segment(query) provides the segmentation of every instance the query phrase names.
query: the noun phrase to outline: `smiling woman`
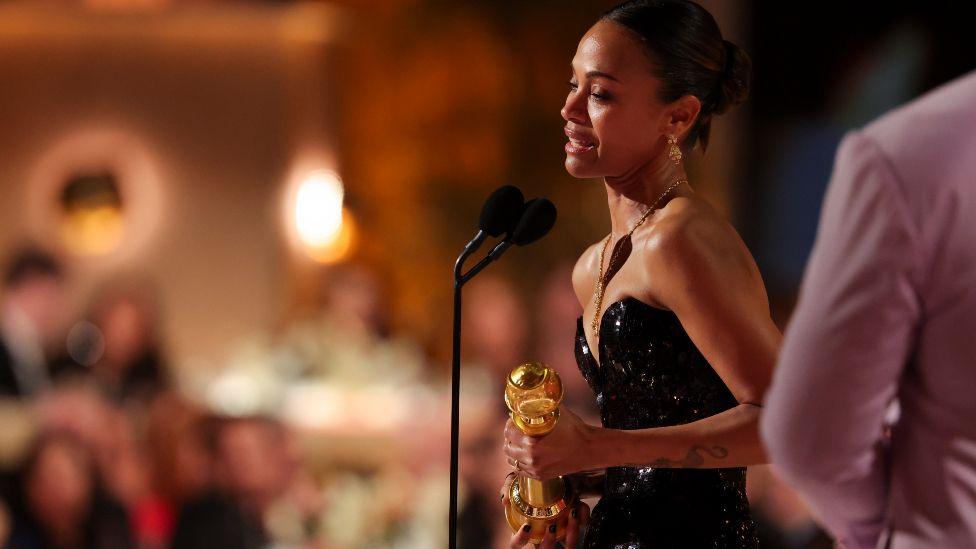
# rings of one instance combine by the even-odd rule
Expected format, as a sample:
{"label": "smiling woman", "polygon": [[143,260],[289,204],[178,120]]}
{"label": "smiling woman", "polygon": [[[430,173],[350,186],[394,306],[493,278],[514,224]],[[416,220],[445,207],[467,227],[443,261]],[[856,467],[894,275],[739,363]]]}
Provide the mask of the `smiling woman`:
{"label": "smiling woman", "polygon": [[[602,426],[590,426],[565,407],[554,430],[543,437],[525,436],[510,420],[505,430],[505,454],[523,475],[541,479],[605,470],[588,531],[582,539],[585,548],[705,547],[752,548],[759,544],[745,491],[746,466],[766,462],[758,436],[759,407],[769,382],[781,336],[771,318],[764,284],[750,252],[729,222],[693,191],[682,160],[692,149],[708,147],[712,117],[746,100],[750,59],[741,49],[724,39],[711,14],[690,0],[645,0],[626,2],[605,13],[582,38],[573,59],[569,91],[561,112],[567,137],[565,167],[573,177],[602,179],[608,199],[612,233],[584,251],[573,270],[573,285],[584,313],[577,321],[575,350],[578,367],[597,398]],[[522,547],[529,534],[518,531],[511,540],[511,547]],[[575,542],[579,525],[571,519],[566,544]],[[555,546],[554,532],[541,542],[541,549]]]}
{"label": "smiling woman", "polygon": [[679,1],[626,2],[607,12],[582,40],[572,65],[573,75],[568,83],[570,91],[561,115],[567,120],[566,168],[575,177],[600,177],[608,173],[619,176],[625,168],[649,159],[645,153],[654,147],[653,138],[663,141],[660,133],[646,130],[657,125],[666,107],[680,101],[693,121],[678,146],[686,150],[700,144],[702,151],[708,148],[712,116],[722,114],[746,100],[751,61],[742,49],[723,38],[712,16],[697,4]]}

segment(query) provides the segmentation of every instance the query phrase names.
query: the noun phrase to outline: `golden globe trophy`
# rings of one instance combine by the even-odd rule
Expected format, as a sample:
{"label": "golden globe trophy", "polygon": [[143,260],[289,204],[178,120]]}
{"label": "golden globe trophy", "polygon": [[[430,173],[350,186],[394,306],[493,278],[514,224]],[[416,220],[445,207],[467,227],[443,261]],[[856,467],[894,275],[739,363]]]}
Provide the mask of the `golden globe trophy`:
{"label": "golden globe trophy", "polygon": [[[543,436],[553,430],[559,415],[559,406],[563,397],[563,387],[557,372],[544,363],[530,362],[518,366],[512,370],[507,379],[505,394],[505,402],[511,412],[511,418],[522,432],[531,436]],[[569,513],[575,498],[568,482],[562,477],[544,480],[537,480],[517,473],[508,491],[508,504],[505,510],[506,517],[514,533],[527,523],[531,526],[530,539],[531,543],[540,543],[551,524],[557,524],[556,538],[564,540]]]}

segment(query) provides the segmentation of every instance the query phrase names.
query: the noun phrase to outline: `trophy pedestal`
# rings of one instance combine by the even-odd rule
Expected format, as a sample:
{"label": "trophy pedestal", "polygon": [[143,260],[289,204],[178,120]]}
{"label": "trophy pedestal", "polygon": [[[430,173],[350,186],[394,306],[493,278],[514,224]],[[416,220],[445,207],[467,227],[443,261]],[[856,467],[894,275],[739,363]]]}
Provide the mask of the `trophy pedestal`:
{"label": "trophy pedestal", "polygon": [[530,543],[541,543],[551,524],[556,523],[556,540],[565,539],[567,522],[572,505],[571,491],[567,483],[562,477],[541,481],[518,475],[511,484],[507,494],[509,502],[505,509],[506,518],[513,532],[519,530],[526,523],[530,525]]}

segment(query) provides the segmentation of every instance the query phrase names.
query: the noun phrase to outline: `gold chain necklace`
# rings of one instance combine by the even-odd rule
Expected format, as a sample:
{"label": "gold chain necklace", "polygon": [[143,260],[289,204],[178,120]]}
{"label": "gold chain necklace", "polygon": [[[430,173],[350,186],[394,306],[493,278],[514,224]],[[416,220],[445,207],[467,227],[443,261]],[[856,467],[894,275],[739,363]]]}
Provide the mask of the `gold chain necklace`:
{"label": "gold chain necklace", "polygon": [[[608,282],[604,280],[604,270],[603,266],[606,249],[612,237],[612,231],[608,236],[601,250],[600,257],[599,275],[596,283],[595,294],[596,308],[591,326],[596,337],[599,337],[598,328],[603,301],[605,288]],[[660,201],[678,185],[683,182],[689,182],[685,179],[679,179],[669,186],[649,208],[643,213],[641,217],[634,226],[620,241],[621,243],[625,238],[629,239],[634,231],[645,221],[647,217],[655,208]],[[609,259],[612,266],[620,247],[618,243]]]}

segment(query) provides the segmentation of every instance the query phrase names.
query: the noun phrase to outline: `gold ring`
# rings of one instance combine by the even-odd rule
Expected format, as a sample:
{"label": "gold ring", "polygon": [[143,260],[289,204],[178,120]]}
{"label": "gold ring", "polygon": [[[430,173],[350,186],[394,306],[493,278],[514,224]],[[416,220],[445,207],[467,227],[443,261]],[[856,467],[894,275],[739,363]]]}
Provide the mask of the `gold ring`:
{"label": "gold ring", "polygon": [[516,459],[514,461],[514,466],[515,470],[519,471],[521,470],[520,467],[519,461]]}

